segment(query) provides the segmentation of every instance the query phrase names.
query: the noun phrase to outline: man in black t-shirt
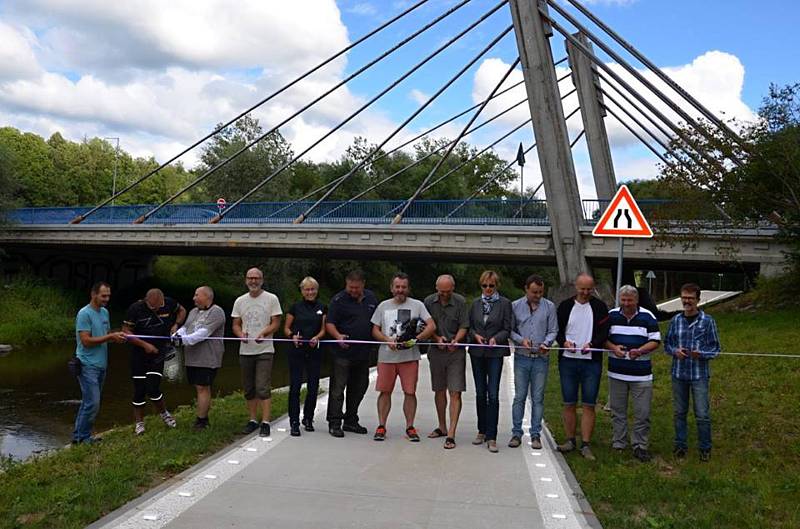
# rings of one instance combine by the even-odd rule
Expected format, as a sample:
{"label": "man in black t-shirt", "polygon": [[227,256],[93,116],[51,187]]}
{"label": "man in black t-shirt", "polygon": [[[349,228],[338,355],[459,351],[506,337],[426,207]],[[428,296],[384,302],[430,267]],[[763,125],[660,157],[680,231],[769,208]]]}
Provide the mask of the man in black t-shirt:
{"label": "man in black t-shirt", "polygon": [[[160,387],[166,354],[171,350],[170,340],[157,338],[131,338],[127,339],[131,345],[130,366],[134,389],[133,406],[135,424],[134,433],[139,436],[145,432],[143,416],[147,396],[166,425],[170,428],[176,427],[176,421],[167,410]],[[150,289],[144,299],[133,303],[128,309],[123,326],[124,332],[136,335],[169,338],[186,319],[186,311],[176,300],[164,296],[160,289]]]}

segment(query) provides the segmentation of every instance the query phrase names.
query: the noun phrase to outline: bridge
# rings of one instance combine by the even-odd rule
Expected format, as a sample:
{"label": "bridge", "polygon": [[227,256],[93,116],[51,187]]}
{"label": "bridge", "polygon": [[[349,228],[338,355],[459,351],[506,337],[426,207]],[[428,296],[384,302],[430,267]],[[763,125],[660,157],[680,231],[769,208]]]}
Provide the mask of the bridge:
{"label": "bridge", "polygon": [[[461,31],[448,39],[293,158],[270,172],[248,192],[220,210],[215,204],[182,204],[187,192],[225,168],[230,162],[335,91],[471,2],[460,0],[360,68],[224,160],[197,177],[160,204],[145,206],[114,206],[114,201],[226,128],[402,18],[409,17],[428,0],[421,0],[274,92],[93,208],[28,208],[12,213],[13,225],[0,234],[0,245],[17,252],[34,251],[51,258],[76,253],[127,255],[181,254],[319,256],[538,263],[557,266],[562,284],[568,283],[578,272],[611,265],[617,254],[617,241],[591,238],[590,227],[618,186],[604,121],[611,115],[664,164],[691,183],[695,173],[718,174],[741,164],[746,145],[735,151],[698,142],[687,130],[706,136],[717,130],[738,145],[743,142],[730,128],[577,0],[501,1]],[[303,197],[283,203],[254,203],[247,200],[282,174],[328,137],[479,26],[488,35],[486,45],[354,166]],[[782,269],[785,246],[775,238],[776,228],[764,223],[734,228],[722,207],[711,208],[708,217],[690,223],[669,221],[669,203],[641,201],[644,207],[659,211],[655,240],[629,240],[625,248],[627,264],[674,269],[743,270],[772,274]],[[498,145],[528,125],[536,138],[521,153],[536,151],[542,182],[530,194],[521,191],[517,199],[484,199],[485,190],[502,175],[512,171],[513,161],[489,176],[465,199],[450,201],[423,200],[423,195],[465,164]],[[504,38],[514,36],[519,54],[485,99],[397,146],[394,139],[408,135],[409,125]],[[331,201],[332,194],[360,170],[375,170],[374,163],[464,116],[469,116],[456,138],[390,175],[377,175],[373,184],[343,201]],[[465,137],[526,102],[530,117],[446,173],[445,163]],[[368,194],[429,157],[434,166],[411,195],[401,200],[365,201]],[[581,201],[571,148],[584,136],[598,201]],[[526,98],[493,116],[484,119],[485,110],[502,95],[523,84]],[[566,120],[579,112],[584,129],[570,140]],[[578,107],[567,113],[562,101],[577,93]],[[563,44],[567,56],[555,61],[553,42]],[[632,64],[636,61],[659,81],[657,86]],[[511,85],[509,77],[521,67],[523,81]],[[569,74],[558,77],[555,66],[567,62]],[[543,187],[546,199],[534,198]]]}

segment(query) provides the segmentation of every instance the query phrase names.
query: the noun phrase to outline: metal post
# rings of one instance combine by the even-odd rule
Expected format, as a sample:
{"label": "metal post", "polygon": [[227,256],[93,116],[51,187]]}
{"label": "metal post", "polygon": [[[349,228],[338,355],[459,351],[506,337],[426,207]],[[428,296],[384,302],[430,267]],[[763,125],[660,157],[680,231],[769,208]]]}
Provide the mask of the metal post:
{"label": "metal post", "polygon": [[616,287],[615,294],[616,306],[619,307],[620,305],[620,298],[619,293],[621,286],[623,266],[624,240],[621,236],[619,239],[619,244],[618,259],[617,268]]}
{"label": "metal post", "polygon": [[[616,191],[616,180],[611,153],[604,121],[605,111],[602,102],[602,95],[599,90],[599,77],[596,66],[577,48],[567,39],[565,43],[574,82],[577,92],[590,160],[598,200],[611,200]],[[586,35],[580,32],[572,35],[590,51],[593,51],[591,43]]]}
{"label": "metal post", "polygon": [[574,167],[549,39],[552,32],[541,16],[539,9],[544,3],[540,0],[509,0],[513,20],[537,147],[551,224],[553,243],[561,285],[567,285],[581,272],[589,271],[580,230],[582,211],[576,175]]}

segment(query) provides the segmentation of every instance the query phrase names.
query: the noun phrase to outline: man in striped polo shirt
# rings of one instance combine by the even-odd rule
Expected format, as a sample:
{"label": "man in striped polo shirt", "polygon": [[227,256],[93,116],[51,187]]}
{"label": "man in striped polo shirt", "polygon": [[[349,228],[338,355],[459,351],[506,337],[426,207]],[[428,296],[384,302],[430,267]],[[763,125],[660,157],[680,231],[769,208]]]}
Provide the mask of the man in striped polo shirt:
{"label": "man in striped polo shirt", "polygon": [[613,431],[612,448],[622,451],[627,447],[628,437],[627,415],[628,395],[633,399],[634,421],[631,439],[634,457],[643,462],[651,460],[648,450],[653,377],[650,353],[658,347],[661,339],[657,320],[652,312],[638,306],[638,290],[634,287],[626,284],[620,288],[619,294],[620,306],[609,311],[609,336],[606,346],[611,351],[608,362],[609,392]]}

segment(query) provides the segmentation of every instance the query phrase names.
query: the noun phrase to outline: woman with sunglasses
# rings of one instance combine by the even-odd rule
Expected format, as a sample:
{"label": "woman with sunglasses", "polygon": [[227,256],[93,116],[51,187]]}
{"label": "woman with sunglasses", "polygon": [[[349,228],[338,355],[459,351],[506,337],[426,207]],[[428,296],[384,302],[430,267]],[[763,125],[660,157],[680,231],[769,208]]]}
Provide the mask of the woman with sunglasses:
{"label": "woman with sunglasses", "polygon": [[476,401],[478,425],[478,434],[472,444],[479,445],[486,442],[488,450],[494,454],[498,451],[496,442],[498,426],[499,408],[499,389],[504,357],[510,354],[507,346],[512,326],[512,306],[510,300],[500,295],[498,291],[500,279],[496,272],[488,270],[480,275],[481,296],[473,302],[469,313],[471,343],[481,344],[481,346],[470,346],[469,351],[476,390]]}

